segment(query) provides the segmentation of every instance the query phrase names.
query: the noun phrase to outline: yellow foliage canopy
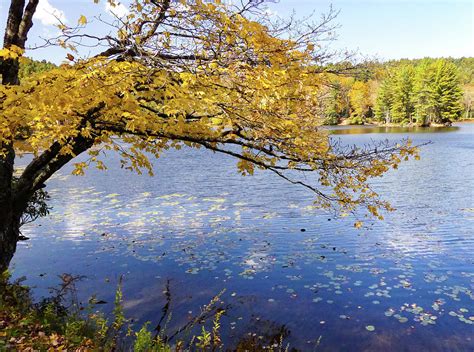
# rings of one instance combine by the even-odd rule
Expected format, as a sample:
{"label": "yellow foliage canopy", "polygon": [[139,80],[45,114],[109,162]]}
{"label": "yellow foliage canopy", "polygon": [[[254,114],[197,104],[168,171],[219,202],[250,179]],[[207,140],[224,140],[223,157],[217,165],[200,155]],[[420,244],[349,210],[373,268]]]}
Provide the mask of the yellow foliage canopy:
{"label": "yellow foliage canopy", "polygon": [[[116,38],[96,38],[109,42],[110,48],[98,56],[81,60],[31,78],[19,86],[1,86],[0,145],[14,138],[25,139],[18,147],[18,152],[33,152],[36,158],[23,174],[20,184],[26,193],[36,189],[55,171],[78,154],[88,150],[90,157],[87,162],[77,163],[75,173],[80,175],[91,162],[101,169],[105,168],[100,149],[114,149],[120,152],[127,167],[140,172],[144,168],[151,172],[149,153],[158,157],[163,150],[182,146],[201,147],[232,155],[239,159],[237,166],[242,174],[252,174],[256,168],[269,170],[290,181],[315,191],[317,205],[352,212],[361,204],[374,216],[381,217],[377,209],[390,207],[367,184],[369,178],[379,176],[406,157],[416,154],[416,149],[408,144],[395,146],[383,145],[376,149],[347,149],[332,142],[326,131],[320,128],[322,118],[319,114],[319,93],[324,76],[315,69],[320,55],[314,33],[288,32],[283,40],[279,29],[272,29],[266,17],[259,18],[257,5],[242,9],[220,3],[153,1],[135,1],[127,18],[121,21]],[[301,181],[301,173],[315,174],[313,184]],[[63,37],[58,40],[62,46],[73,37],[65,27]],[[78,24],[83,27],[88,21],[81,17]]]}

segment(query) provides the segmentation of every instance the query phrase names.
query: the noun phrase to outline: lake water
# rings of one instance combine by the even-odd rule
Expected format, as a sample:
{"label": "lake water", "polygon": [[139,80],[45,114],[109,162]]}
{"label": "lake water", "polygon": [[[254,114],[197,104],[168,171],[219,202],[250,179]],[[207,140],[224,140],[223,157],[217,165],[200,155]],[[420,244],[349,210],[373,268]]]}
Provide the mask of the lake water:
{"label": "lake water", "polygon": [[166,329],[171,332],[181,326],[216,294],[226,288],[221,298],[227,307],[221,330],[226,346],[234,346],[243,339],[267,339],[285,332],[284,346],[307,351],[474,351],[474,124],[463,124],[451,129],[387,130],[345,127],[337,130],[333,136],[348,144],[362,144],[383,139],[396,141],[409,136],[417,143],[433,141],[422,149],[420,161],[410,161],[374,182],[374,186],[398,210],[386,215],[386,220],[367,223],[367,228],[355,230],[353,217],[339,219],[311,207],[312,194],[269,173],[259,172],[253,177],[242,177],[237,174],[235,159],[201,150],[170,151],[155,163],[156,177],[139,176],[120,169],[111,154],[107,173],[90,169],[84,177],[70,176],[70,167],[48,183],[53,210],[50,216],[28,226],[23,232],[32,239],[20,244],[13,263],[14,277],[26,276],[37,297],[47,294],[48,288],[59,283],[57,275],[64,273],[87,276],[78,285],[80,299],[85,303],[92,294],[109,303],[99,306],[106,312],[110,312],[117,283],[122,274],[126,313],[140,324],[150,320],[156,326],[167,298],[163,292],[169,278],[172,316]]}

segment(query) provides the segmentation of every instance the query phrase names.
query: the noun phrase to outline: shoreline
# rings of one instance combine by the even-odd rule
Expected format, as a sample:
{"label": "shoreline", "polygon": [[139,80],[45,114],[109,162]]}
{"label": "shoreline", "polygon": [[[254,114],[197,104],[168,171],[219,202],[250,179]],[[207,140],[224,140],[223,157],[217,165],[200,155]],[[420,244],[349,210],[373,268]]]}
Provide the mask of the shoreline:
{"label": "shoreline", "polygon": [[404,124],[406,125],[398,124],[384,124],[374,123],[356,124],[344,123],[344,122],[334,125],[323,125],[329,127],[331,126],[336,127],[380,127],[393,128],[397,127],[410,128],[442,128],[451,127],[457,124],[474,124],[474,119],[466,119],[453,122],[451,125],[437,124],[431,124],[428,126],[422,126],[414,124]]}

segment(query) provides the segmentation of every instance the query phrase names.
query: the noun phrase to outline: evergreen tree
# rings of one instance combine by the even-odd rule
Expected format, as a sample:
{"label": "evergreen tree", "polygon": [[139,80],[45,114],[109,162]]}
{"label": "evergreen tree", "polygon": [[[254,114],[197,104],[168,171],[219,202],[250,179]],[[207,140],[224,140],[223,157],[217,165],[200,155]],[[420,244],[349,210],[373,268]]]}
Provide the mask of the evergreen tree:
{"label": "evergreen tree", "polygon": [[391,123],[391,113],[393,102],[393,79],[389,74],[382,82],[379,88],[376,100],[375,109],[375,117],[377,121],[387,123]]}
{"label": "evergreen tree", "polygon": [[433,81],[433,121],[437,123],[448,124],[458,119],[461,115],[463,110],[462,101],[463,94],[460,85],[457,68],[454,64],[443,59],[439,59],[433,65],[434,74]]}
{"label": "evergreen tree", "polygon": [[434,80],[433,63],[429,60],[424,60],[416,69],[414,88],[414,105],[417,124],[423,126],[429,126],[433,119],[435,102],[434,91]]}
{"label": "evergreen tree", "polygon": [[[449,124],[459,118],[464,113],[466,118],[472,117],[472,101],[474,101],[474,71],[474,58],[444,59],[425,58],[410,60],[406,59],[383,62],[368,62],[364,64],[371,75],[353,73],[345,77],[331,77],[331,83],[337,87],[326,92],[326,99],[323,104],[323,112],[326,118],[326,123],[335,124],[349,117],[352,124],[362,124],[371,116],[371,106],[375,104],[375,119],[381,123],[408,124],[415,124],[428,127],[431,123]],[[370,101],[371,94],[378,85],[374,103]]]}
{"label": "evergreen tree", "polygon": [[22,58],[20,62],[19,71],[19,75],[20,79],[29,77],[34,74],[49,71],[57,67],[57,66],[45,60],[39,61],[28,58]]}
{"label": "evergreen tree", "polygon": [[329,90],[329,96],[325,102],[324,110],[324,114],[325,118],[324,124],[329,125],[338,125],[340,117],[339,100],[340,95],[341,91],[341,87],[340,84],[336,83]]}
{"label": "evergreen tree", "polygon": [[328,93],[328,96],[324,103],[324,112],[325,120],[324,124],[329,125],[336,125],[342,120],[348,117],[349,115],[350,106],[348,94],[349,89],[350,89],[347,83],[347,79],[338,79],[338,81],[332,83]]}
{"label": "evergreen tree", "polygon": [[393,102],[391,111],[392,115],[392,122],[397,123],[406,124],[413,123],[414,113],[414,106],[413,102],[414,98],[413,94],[414,78],[414,71],[413,66],[407,64],[399,68],[396,73],[393,84]]}

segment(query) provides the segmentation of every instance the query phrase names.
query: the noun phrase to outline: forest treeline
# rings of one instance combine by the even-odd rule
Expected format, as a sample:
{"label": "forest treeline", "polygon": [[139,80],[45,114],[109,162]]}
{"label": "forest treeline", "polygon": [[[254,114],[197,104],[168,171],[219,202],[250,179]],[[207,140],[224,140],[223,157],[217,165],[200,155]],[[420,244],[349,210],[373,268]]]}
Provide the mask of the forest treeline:
{"label": "forest treeline", "polygon": [[[473,104],[474,98],[474,58],[444,58],[438,59],[427,58],[413,60],[403,59],[384,62],[365,62],[360,65],[342,64],[324,68],[329,72],[326,86],[323,90],[321,102],[321,115],[326,125],[342,124],[385,124],[426,126],[436,124],[448,125],[455,121],[474,118]],[[56,66],[49,62],[24,59],[20,67],[20,78],[27,77],[34,73],[48,71]],[[339,74],[331,74],[332,70]],[[339,73],[346,72],[345,76]]]}
{"label": "forest treeline", "polygon": [[[385,62],[366,62],[356,67],[347,64],[345,68],[347,74],[343,76],[329,73],[328,83],[325,89],[322,101],[321,114],[327,124],[365,124],[372,123],[379,124],[412,125],[427,126],[436,124],[443,125],[448,125],[455,121],[473,118],[474,114],[472,107],[472,103],[474,99],[474,58],[442,58],[438,59],[427,58],[412,60],[404,59]],[[334,71],[341,71],[340,65],[334,65]]]}
{"label": "forest treeline", "polygon": [[45,60],[37,61],[38,60],[33,60],[29,58],[22,58],[20,64],[19,75],[20,79],[28,77],[36,73],[45,72],[57,67],[56,65],[52,63]]}

